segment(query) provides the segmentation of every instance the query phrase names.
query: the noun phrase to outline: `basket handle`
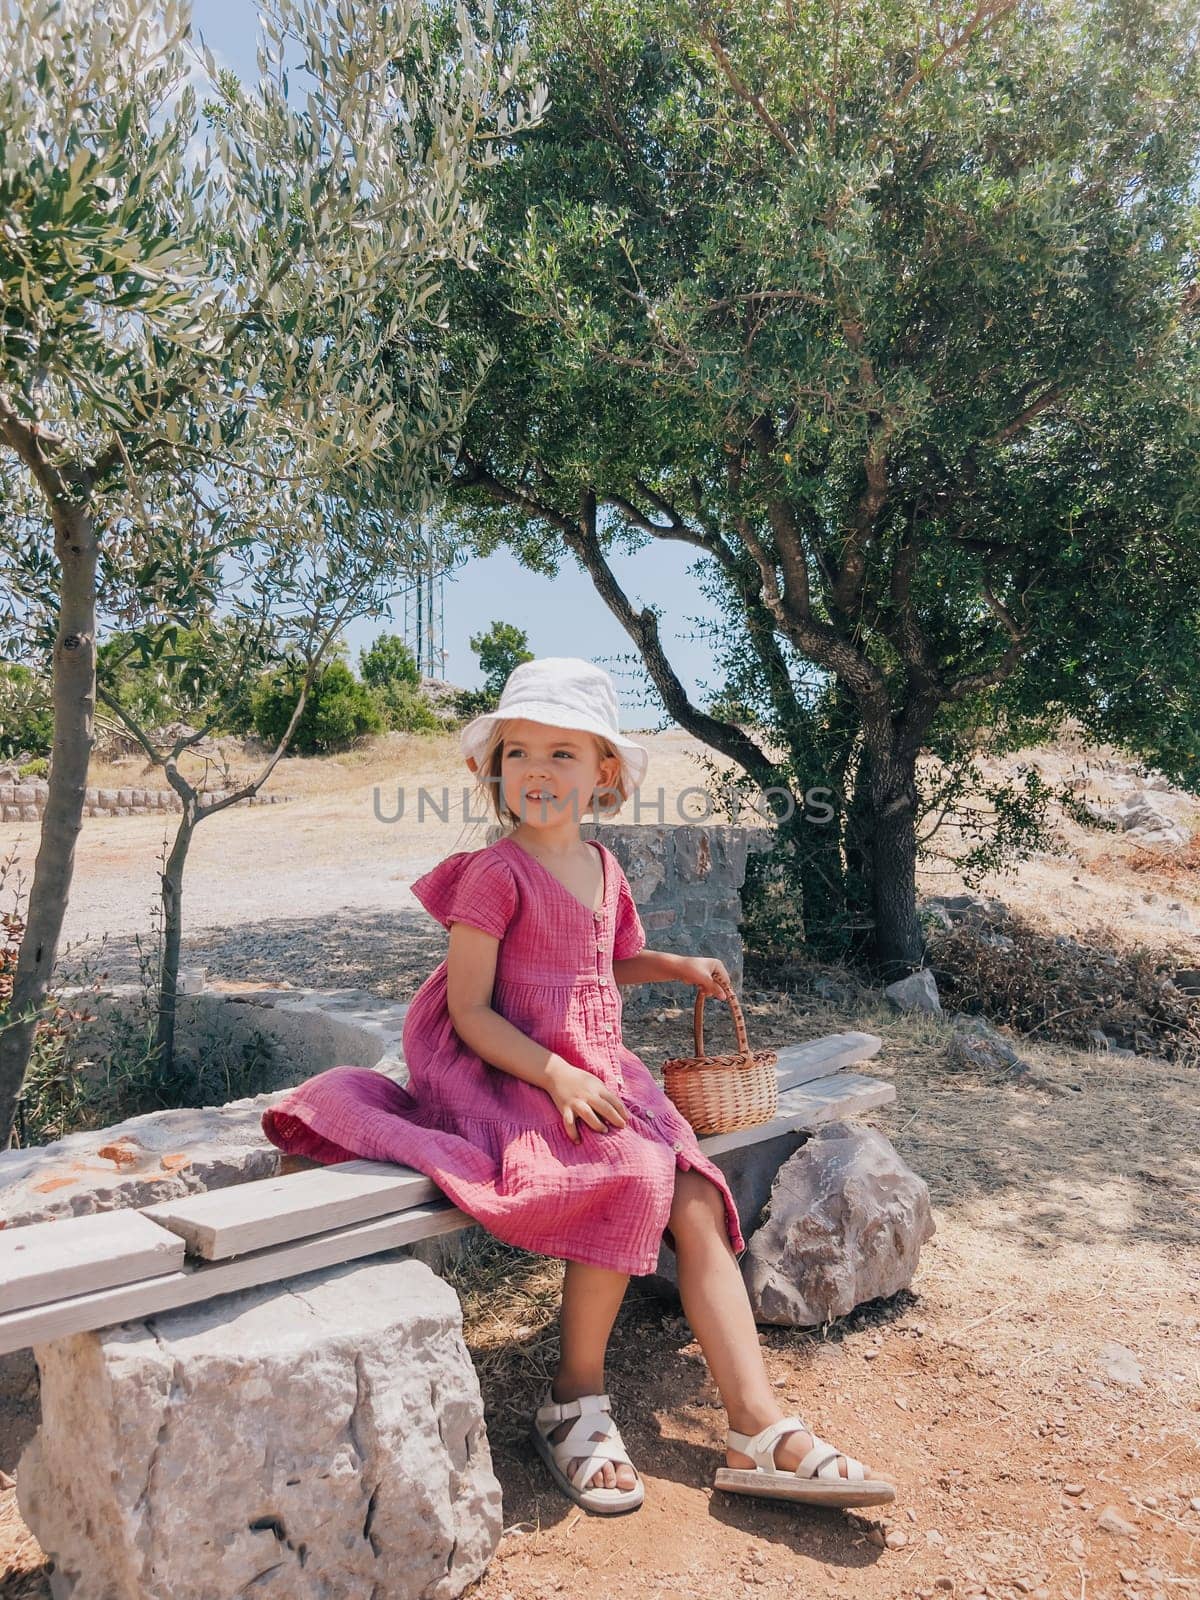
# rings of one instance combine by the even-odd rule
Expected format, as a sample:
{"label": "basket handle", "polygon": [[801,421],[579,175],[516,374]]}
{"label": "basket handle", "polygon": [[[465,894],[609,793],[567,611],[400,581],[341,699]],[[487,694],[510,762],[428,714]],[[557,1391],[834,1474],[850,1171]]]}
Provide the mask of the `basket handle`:
{"label": "basket handle", "polygon": [[[736,1034],[739,1054],[748,1056],[750,1051],[741,1008],[736,995],[731,987],[726,987],[724,997],[730,1006]],[[703,1039],[703,1012],[706,995],[704,989],[698,989],[694,1009],[694,1029],[695,1053],[699,1058],[705,1055]]]}

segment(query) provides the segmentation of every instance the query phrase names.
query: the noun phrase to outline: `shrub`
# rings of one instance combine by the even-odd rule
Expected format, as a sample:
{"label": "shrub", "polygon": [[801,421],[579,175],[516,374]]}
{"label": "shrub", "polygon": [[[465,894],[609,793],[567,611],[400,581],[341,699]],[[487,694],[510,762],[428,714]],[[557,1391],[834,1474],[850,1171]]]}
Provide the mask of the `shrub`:
{"label": "shrub", "polygon": [[749,852],[742,892],[743,917],[738,926],[743,938],[746,968],[761,982],[786,985],[796,967],[811,963],[812,952],[807,946],[802,901],[796,887],[796,873],[789,869],[796,849],[792,840],[776,837],[773,850]]}
{"label": "shrub", "polygon": [[960,923],[949,930],[934,930],[929,937],[929,961],[945,1006],[1007,1025],[1021,1034],[1080,1049],[1090,1048],[1092,1031],[1101,1031],[1119,1046],[1189,1066],[1200,1066],[1200,1000],[1179,990],[1171,980],[1178,963],[1170,956],[1143,945],[1115,940],[1112,929],[1103,925],[1081,931],[1078,937],[1046,934],[1012,911],[993,927]]}
{"label": "shrub", "polygon": [[[300,754],[316,754],[347,748],[356,738],[381,731],[384,724],[383,713],[369,689],[356,679],[344,661],[333,660],[314,680],[289,748]],[[301,669],[289,665],[263,677],[251,696],[255,732],[268,747],[277,744],[288,727],[298,699],[303,676]]]}
{"label": "shrub", "polygon": [[[67,1043],[74,1026],[90,1017],[85,1000],[68,1002],[60,992],[64,980],[57,973],[37,1025],[29,1063],[16,1104],[13,1138],[15,1148],[50,1141],[86,1124],[86,1087],[84,1075],[69,1063]],[[17,963],[25,930],[22,886],[19,879],[15,886],[13,910],[0,913],[0,1027],[8,1022]],[[15,854],[0,862],[0,893],[6,893],[15,868]],[[93,992],[100,986],[92,980]]]}
{"label": "shrub", "polygon": [[453,704],[456,714],[465,721],[481,713],[494,710],[500,696],[485,690],[462,690],[453,697]]}
{"label": "shrub", "polygon": [[24,751],[34,755],[49,755],[53,739],[53,713],[49,681],[22,663],[0,662],[0,759],[10,759]]}
{"label": "shrub", "polygon": [[[243,1040],[199,1041],[187,1052],[177,1052],[173,1070],[165,1073],[158,1064],[154,1048],[161,935],[156,933],[146,946],[138,935],[140,990],[126,1006],[108,1016],[95,1032],[86,1031],[99,1015],[90,1007],[103,993],[105,973],[94,974],[85,960],[82,970],[68,979],[57,973],[36,1031],[32,1053],[16,1106],[14,1144],[22,1149],[161,1109],[217,1104],[262,1093],[278,1078],[277,1042],[255,1028]],[[0,1026],[5,1021],[24,924],[19,902],[14,910],[0,915]],[[0,863],[0,892],[12,868],[12,857]]]}
{"label": "shrub", "polygon": [[363,682],[377,690],[384,690],[394,685],[419,686],[421,675],[412,651],[399,637],[380,634],[369,648],[360,651],[360,670]]}
{"label": "shrub", "polygon": [[400,732],[439,731],[443,725],[423,692],[418,688],[404,682],[393,682],[374,689],[374,698],[389,729]]}

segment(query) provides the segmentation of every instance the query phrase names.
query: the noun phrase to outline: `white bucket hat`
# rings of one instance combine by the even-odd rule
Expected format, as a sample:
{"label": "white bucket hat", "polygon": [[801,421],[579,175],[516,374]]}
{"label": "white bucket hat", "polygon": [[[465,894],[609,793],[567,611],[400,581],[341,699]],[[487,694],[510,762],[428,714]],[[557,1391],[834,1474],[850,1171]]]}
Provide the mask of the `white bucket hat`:
{"label": "white bucket hat", "polygon": [[493,729],[500,720],[522,719],[561,728],[592,732],[609,740],[620,757],[626,791],[630,793],[641,784],[650,758],[646,748],[623,735],[618,728],[618,700],[609,674],[581,657],[544,657],[519,664],[508,677],[495,711],[478,715],[460,731],[460,749],[476,772]]}

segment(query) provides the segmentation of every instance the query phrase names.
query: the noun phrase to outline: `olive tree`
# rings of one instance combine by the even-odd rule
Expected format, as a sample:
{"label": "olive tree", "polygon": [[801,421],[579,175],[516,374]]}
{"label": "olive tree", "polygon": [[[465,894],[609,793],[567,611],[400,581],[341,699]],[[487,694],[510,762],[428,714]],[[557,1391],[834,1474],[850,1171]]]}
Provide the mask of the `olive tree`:
{"label": "olive tree", "polygon": [[[481,271],[454,275],[450,348],[469,362],[481,340],[501,348],[470,411],[455,462],[455,515],[477,551],[505,544],[542,573],[575,560],[626,632],[669,717],[734,762],[756,790],[827,788],[833,797],[791,823],[811,922],[837,923],[894,975],[924,959],[914,886],[918,851],[961,792],[963,765],[987,730],[1010,745],[1069,716],[1195,787],[1200,757],[1197,284],[1200,73],[1195,8],[1178,0],[979,0],[936,8],[911,0],[848,8],[809,0],[662,0],[531,0],[515,7],[551,101],[543,124],[516,137],[516,158],[478,177],[489,211]],[[712,653],[725,682],[711,704],[697,704],[682,681],[653,598],[641,603],[611,558],[665,540],[698,564],[723,623]],[[994,806],[1017,846],[1035,837],[999,793]]]}
{"label": "olive tree", "polygon": [[[212,508],[204,560],[219,560],[222,516],[244,533],[247,506],[295,518],[281,540],[319,527],[323,497],[406,509],[425,504],[439,454],[450,444],[480,368],[447,381],[433,347],[445,316],[439,285],[447,263],[471,268],[481,220],[479,202],[465,195],[470,172],[499,160],[505,140],[540,113],[539,95],[520,90],[521,49],[496,43],[489,5],[458,9],[456,28],[433,35],[421,0],[358,9],[311,0],[263,0],[259,82],[243,87],[193,43],[185,0],[0,0],[0,490],[21,574],[54,578],[53,739],[50,786],[11,1004],[0,1037],[0,1130],[5,1140],[57,952],[84,800],[94,711],[97,600],[107,572],[142,572],[164,538],[179,496],[204,492]],[[207,71],[215,105],[204,133],[193,80]]]}

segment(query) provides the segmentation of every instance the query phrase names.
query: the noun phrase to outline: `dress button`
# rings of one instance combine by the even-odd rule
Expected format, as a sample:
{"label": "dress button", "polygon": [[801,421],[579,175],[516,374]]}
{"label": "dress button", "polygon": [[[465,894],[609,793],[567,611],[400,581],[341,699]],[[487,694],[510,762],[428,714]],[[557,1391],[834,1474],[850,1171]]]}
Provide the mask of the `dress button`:
{"label": "dress button", "polygon": [[673,1151],[676,1153],[681,1153],[683,1149],[683,1146],[681,1142],[675,1142],[672,1147]]}

